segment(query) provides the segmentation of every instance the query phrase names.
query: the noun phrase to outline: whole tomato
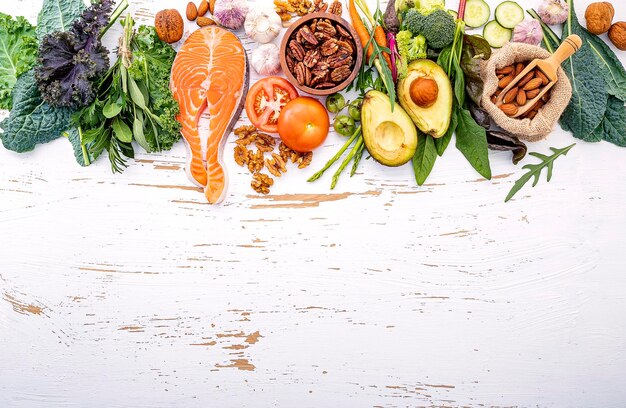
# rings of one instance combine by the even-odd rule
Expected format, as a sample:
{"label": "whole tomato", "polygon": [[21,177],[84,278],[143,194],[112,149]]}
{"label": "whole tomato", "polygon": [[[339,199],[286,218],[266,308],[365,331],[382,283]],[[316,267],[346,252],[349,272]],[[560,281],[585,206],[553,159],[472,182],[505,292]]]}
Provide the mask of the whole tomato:
{"label": "whole tomato", "polygon": [[291,149],[300,152],[309,152],[322,144],[328,135],[330,123],[328,113],[326,109],[317,99],[302,96],[291,100],[282,108],[278,121],[278,132],[283,142]]}

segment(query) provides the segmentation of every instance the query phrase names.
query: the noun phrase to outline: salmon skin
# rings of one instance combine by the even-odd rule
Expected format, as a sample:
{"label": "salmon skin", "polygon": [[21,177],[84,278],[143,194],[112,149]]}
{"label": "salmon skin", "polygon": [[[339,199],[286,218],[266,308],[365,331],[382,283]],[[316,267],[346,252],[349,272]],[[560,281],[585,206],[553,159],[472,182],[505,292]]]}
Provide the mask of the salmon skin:
{"label": "salmon skin", "polygon": [[[172,66],[170,88],[180,107],[180,114],[176,117],[182,126],[181,132],[187,148],[187,162],[186,171],[189,178],[193,183],[203,188],[208,202],[212,204],[219,203],[225,198],[228,180],[226,171],[222,161],[224,144],[242,111],[249,84],[249,68],[245,50],[239,39],[231,32],[216,26],[207,26],[192,33],[179,50]],[[200,117],[206,109],[209,116],[209,129],[207,135],[200,135],[198,124]]]}

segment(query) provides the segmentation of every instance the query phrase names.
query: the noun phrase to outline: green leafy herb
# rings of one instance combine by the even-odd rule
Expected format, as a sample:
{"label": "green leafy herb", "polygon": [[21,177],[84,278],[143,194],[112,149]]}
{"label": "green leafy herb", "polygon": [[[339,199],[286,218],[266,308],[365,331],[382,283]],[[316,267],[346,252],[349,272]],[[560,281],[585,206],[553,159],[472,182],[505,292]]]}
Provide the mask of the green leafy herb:
{"label": "green leafy herb", "polygon": [[0,13],[0,109],[11,109],[12,103],[11,92],[19,76],[32,68],[36,62],[37,42],[35,35],[35,27],[30,24],[24,17],[19,16],[14,19],[8,15]]}
{"label": "green leafy herb", "polygon": [[426,135],[421,133],[418,136],[418,145],[412,160],[413,167],[416,181],[419,186],[423,185],[423,184],[433,169],[437,156],[437,150],[435,145],[434,138],[430,135]]}
{"label": "green leafy herb", "polygon": [[124,21],[124,32],[117,61],[107,72],[98,84],[97,99],[76,114],[74,120],[83,133],[82,143],[93,157],[97,157],[104,151],[108,151],[113,172],[120,172],[126,167],[124,157],[135,157],[131,141],[135,140],[146,152],[169,150],[180,137],[180,124],[175,120],[180,110],[169,88],[169,76],[175,53],[172,47],[158,39],[154,27],[140,26],[136,33],[133,29],[133,20],[128,15]]}
{"label": "green leafy herb", "polygon": [[467,109],[463,108],[457,110],[457,115],[458,124],[456,130],[456,147],[466,158],[478,173],[487,179],[491,179],[491,172],[488,154],[488,147],[485,129],[476,123]]}
{"label": "green leafy herb", "polygon": [[544,168],[547,168],[547,182],[551,180],[553,169],[553,164],[555,159],[562,155],[566,155],[571,148],[575,146],[575,143],[562,149],[552,147],[550,148],[554,153],[550,156],[535,152],[531,152],[528,154],[541,159],[541,163],[535,164],[528,164],[522,167],[529,170],[529,171],[516,181],[505,199],[505,202],[509,201],[530,179],[534,177],[534,180],[532,186],[533,188],[538,183],[541,172]]}
{"label": "green leafy herb", "polygon": [[37,38],[40,41],[48,34],[58,31],[65,31],[69,30],[74,20],[78,18],[85,7],[83,0],[44,0],[41,10],[38,17],[36,32]]}
{"label": "green leafy herb", "polygon": [[24,152],[33,150],[36,144],[46,143],[59,137],[70,125],[71,110],[66,108],[54,108],[43,101],[34,78],[34,73],[32,69],[18,78],[13,91],[14,104],[9,116],[0,125],[3,131],[0,135],[5,148],[18,152]]}

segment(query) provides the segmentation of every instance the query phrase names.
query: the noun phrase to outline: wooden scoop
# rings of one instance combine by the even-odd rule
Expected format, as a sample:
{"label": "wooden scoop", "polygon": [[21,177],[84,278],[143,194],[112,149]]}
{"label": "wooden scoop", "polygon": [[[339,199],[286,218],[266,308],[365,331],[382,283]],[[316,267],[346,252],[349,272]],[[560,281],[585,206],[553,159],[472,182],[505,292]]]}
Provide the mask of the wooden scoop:
{"label": "wooden scoop", "polygon": [[535,69],[539,69],[548,79],[550,82],[544,86],[540,93],[536,97],[531,100],[527,101],[525,105],[520,107],[517,113],[511,117],[516,118],[523,115],[534,106],[536,102],[546,94],[554,85],[558,81],[557,71],[561,64],[577,51],[582,45],[582,41],[580,37],[574,34],[567,37],[553,54],[548,59],[535,59],[518,75],[511,82],[507,87],[503,89],[496,101],[496,106],[500,107],[503,103],[504,98],[508,92],[512,89],[530,72]]}

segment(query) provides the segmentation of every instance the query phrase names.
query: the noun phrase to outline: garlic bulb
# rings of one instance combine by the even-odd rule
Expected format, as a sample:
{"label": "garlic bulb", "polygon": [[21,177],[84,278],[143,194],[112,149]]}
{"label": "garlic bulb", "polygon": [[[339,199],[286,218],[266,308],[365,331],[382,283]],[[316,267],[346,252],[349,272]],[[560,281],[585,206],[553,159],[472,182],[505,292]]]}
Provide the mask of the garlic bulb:
{"label": "garlic bulb", "polygon": [[213,16],[218,23],[224,27],[231,29],[240,29],[244,23],[246,15],[247,15],[249,8],[246,0],[221,0],[216,2],[213,14]]}
{"label": "garlic bulb", "polygon": [[514,29],[513,35],[512,42],[527,43],[525,44],[539,45],[543,38],[543,34],[542,30],[541,25],[538,20],[532,19],[526,19],[517,25]]}
{"label": "garlic bulb", "polygon": [[544,23],[550,25],[555,25],[564,23],[567,20],[569,11],[569,5],[561,0],[544,0],[538,9],[538,14]]}
{"label": "garlic bulb", "polygon": [[273,8],[269,7],[263,8],[255,8],[249,11],[246,17],[244,25],[245,31],[249,38],[255,41],[263,44],[268,43],[277,37],[282,27],[282,21],[280,17]]}
{"label": "garlic bulb", "polygon": [[281,70],[278,46],[272,43],[271,43],[261,45],[254,50],[251,57],[251,64],[257,73],[264,76],[270,76],[278,74]]}

